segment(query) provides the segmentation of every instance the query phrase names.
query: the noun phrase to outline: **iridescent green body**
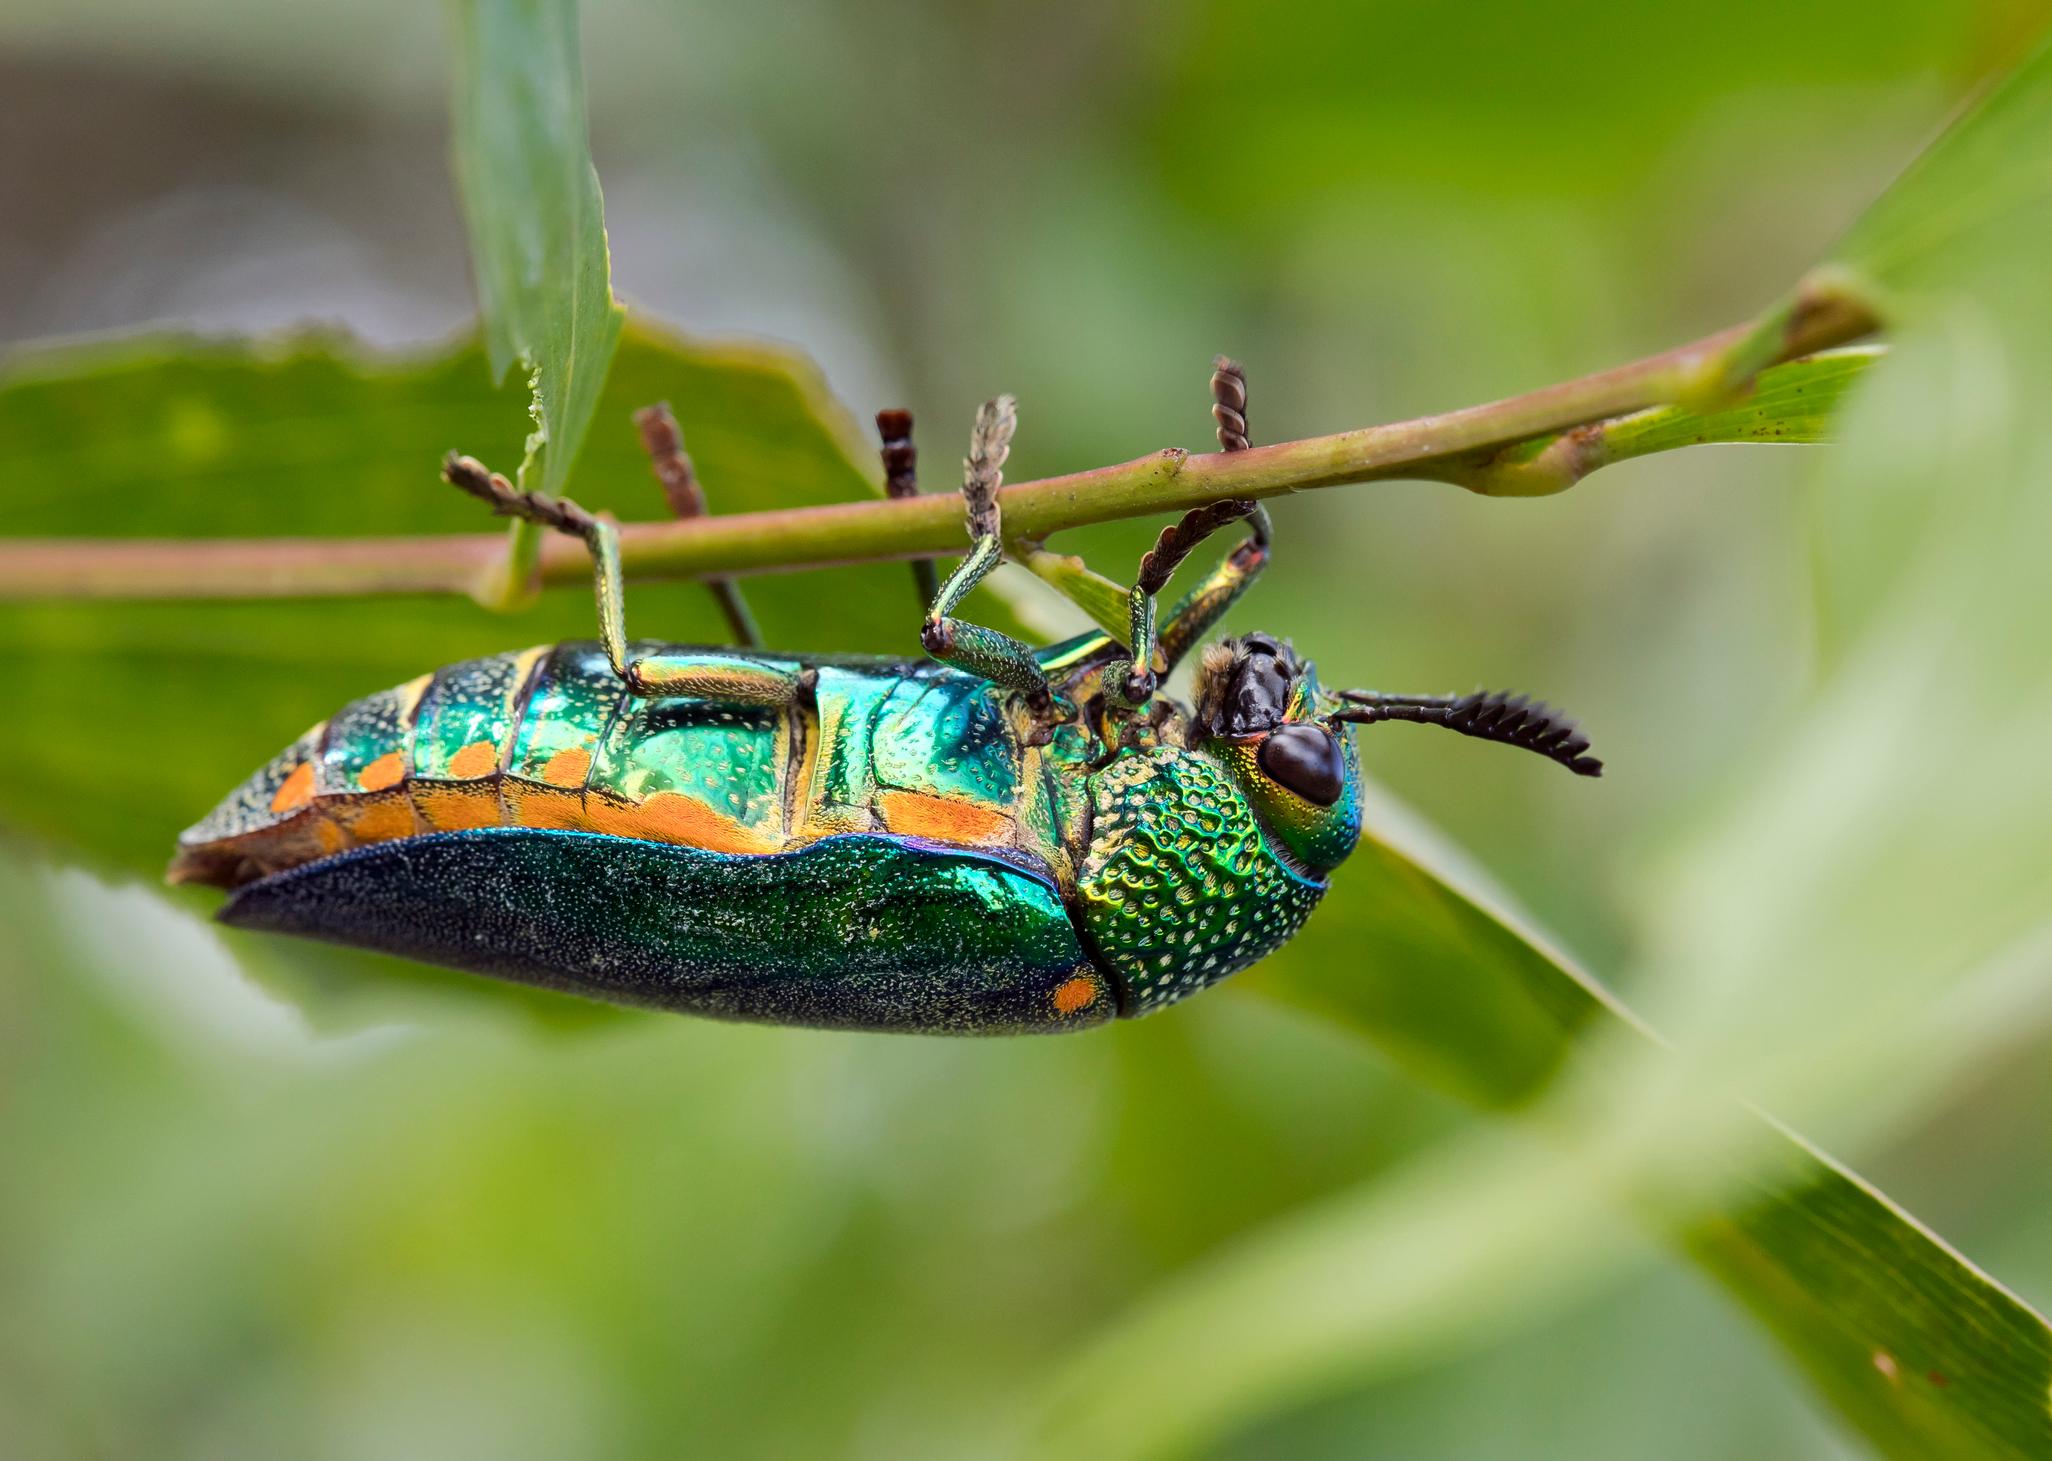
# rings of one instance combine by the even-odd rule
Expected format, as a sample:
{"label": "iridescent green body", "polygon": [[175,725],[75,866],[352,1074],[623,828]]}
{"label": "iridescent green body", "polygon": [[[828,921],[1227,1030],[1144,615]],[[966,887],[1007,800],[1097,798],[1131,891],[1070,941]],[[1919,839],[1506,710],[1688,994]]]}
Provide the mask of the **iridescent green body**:
{"label": "iridescent green body", "polygon": [[[1180,709],[1134,731],[1112,753],[1081,718],[1037,738],[1014,693],[941,664],[637,645],[692,670],[716,695],[643,697],[627,689],[597,644],[573,643],[463,663],[347,706],[268,764],[183,837],[173,876],[235,888],[226,922],[341,941],[625,1002],[782,1023],[955,1032],[1070,1029],[1163,1006],[1254,962],[1297,931],[1358,831],[1357,777],[1349,745],[1346,794],[1335,807],[1300,808],[1330,830],[1314,866],[1271,830],[1277,815],[1233,768],[1231,744],[1201,735]],[[1106,672],[1126,665],[1120,645],[1099,633],[1041,652],[1038,660],[1066,700],[1090,704]]]}
{"label": "iridescent green body", "polygon": [[[262,768],[183,837],[169,876],[234,890],[220,916],[231,924],[320,938],[622,1002],[780,1024],[955,1033],[1065,1030],[1153,1011],[1254,963],[1297,933],[1360,836],[1360,775],[1352,726],[1405,719],[1526,747],[1588,776],[1602,769],[1572,725],[1519,697],[1328,693],[1286,642],[1251,633],[1203,650],[1188,709],[1156,692],[1267,564],[1271,525],[1258,502],[1230,498],[1193,508],[1157,538],[1128,589],[1028,543],[1024,561],[1088,612],[1099,631],[1044,650],[957,616],[970,592],[1010,553],[997,497],[1015,406],[1000,396],[979,410],[962,487],[971,551],[926,597],[919,662],[633,643],[626,637],[618,534],[609,522],[566,500],[520,490],[473,459],[451,454],[443,476],[497,511],[580,538],[592,558],[600,638],[457,664],[345,707]],[[666,495],[696,504],[690,466],[664,407],[637,415]],[[1222,449],[1247,450],[1245,373],[1221,356],[1211,381]],[[1247,534],[1164,616],[1155,598],[1200,543],[1235,525]],[[909,415],[882,415],[891,494],[913,492]],[[741,637],[754,633],[737,585],[712,585]]]}

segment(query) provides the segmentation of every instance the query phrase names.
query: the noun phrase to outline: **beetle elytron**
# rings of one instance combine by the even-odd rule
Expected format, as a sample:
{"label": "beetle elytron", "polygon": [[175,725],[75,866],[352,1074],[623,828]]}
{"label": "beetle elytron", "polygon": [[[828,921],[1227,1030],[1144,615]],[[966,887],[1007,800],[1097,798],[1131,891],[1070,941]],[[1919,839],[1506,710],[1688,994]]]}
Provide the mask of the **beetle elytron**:
{"label": "beetle elytron", "polygon": [[[472,460],[451,456],[444,475],[497,508],[584,538],[595,562],[601,638],[459,663],[351,704],[295,742],[182,837],[169,877],[233,889],[220,917],[231,925],[310,936],[629,1004],[784,1024],[906,1031],[999,1033],[1074,1029],[1159,1008],[1257,961],[1297,932],[1358,839],[1360,774],[1351,727],[1394,719],[1434,724],[1538,751],[1587,776],[1601,771],[1572,724],[1510,696],[1408,697],[1326,689],[1287,643],[1252,633],[1204,649],[1188,709],[1155,691],[1255,577],[1270,555],[1266,513],[1248,500],[1202,506],[1162,533],[1128,591],[1037,550],[1028,562],[1089,609],[1104,629],[1041,651],[954,616],[963,598],[1005,555],[996,494],[1015,416],[1003,397],[979,413],[963,485],[972,551],[933,595],[921,631],[927,662],[759,653],[737,589],[718,584],[742,649],[630,644],[624,634],[617,539],[611,526],[564,500],[519,492]],[[1202,539],[1238,522],[1248,533],[1157,625],[1155,597]],[[679,512],[696,491],[667,413],[653,407],[640,421]],[[1222,358],[1212,381],[1222,447],[1246,448],[1244,375]],[[892,495],[913,491],[909,416],[881,415]]]}

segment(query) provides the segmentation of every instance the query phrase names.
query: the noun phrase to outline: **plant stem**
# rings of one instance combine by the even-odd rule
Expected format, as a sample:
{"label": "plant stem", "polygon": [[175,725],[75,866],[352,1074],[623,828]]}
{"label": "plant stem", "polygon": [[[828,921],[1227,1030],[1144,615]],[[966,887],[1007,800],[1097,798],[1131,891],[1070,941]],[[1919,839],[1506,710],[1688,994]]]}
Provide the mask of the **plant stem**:
{"label": "plant stem", "polygon": [[[1060,530],[1116,519],[1176,512],[1230,498],[1264,498],[1302,490],[1405,477],[1450,479],[1486,495],[1564,489],[1582,474],[1574,470],[1546,476],[1474,470],[1476,461],[1513,460],[1519,444],[1667,403],[1733,395],[1734,359],[1745,356],[1742,390],[1760,368],[1859,338],[1877,328],[1877,319],[1850,298],[1836,294],[1632,363],[1501,401],[1421,418],[1236,452],[1196,455],[1172,447],[1129,462],[1006,487],[1001,494],[1004,523],[1016,549],[1029,550]],[[0,600],[314,597],[474,591],[501,561],[507,540],[495,533],[407,538],[154,540],[0,539]],[[640,579],[726,576],[955,553],[965,544],[962,501],[952,493],[622,526],[619,533],[626,574]],[[582,543],[558,535],[543,543],[537,570],[543,583],[582,581],[591,571]]]}

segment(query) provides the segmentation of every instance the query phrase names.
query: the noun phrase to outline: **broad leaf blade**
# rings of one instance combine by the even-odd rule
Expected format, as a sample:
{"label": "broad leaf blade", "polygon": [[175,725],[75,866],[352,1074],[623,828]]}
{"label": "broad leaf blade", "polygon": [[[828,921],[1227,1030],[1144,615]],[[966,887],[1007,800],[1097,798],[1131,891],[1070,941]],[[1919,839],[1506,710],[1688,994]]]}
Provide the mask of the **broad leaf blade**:
{"label": "broad leaf blade", "polygon": [[1876,346],[1822,352],[1764,370],[1745,399],[1719,410],[1696,414],[1680,407],[1658,408],[1609,424],[1608,438],[1614,460],[1702,444],[1816,444],[1838,439],[1841,405],[1883,353]]}
{"label": "broad leaf blade", "polygon": [[575,0],[455,0],[454,163],[470,237],[475,279],[494,380],[501,380],[517,360],[530,369],[534,423],[520,471],[524,483],[539,460],[539,489],[560,495],[597,407],[625,314],[612,295],[600,187],[589,153]]}
{"label": "broad leaf blade", "polygon": [[[2036,1313],[1865,1183],[1781,1127],[1719,1096],[1714,1111],[1673,1104],[1646,1120],[1647,1077],[1667,1059],[1609,992],[1509,915],[1394,805],[1372,807],[1373,836],[1342,873],[1333,904],[1300,938],[1311,948],[1252,977],[1257,986],[1372,1040],[1413,1073],[1473,1101],[1509,1110],[1533,1105],[1573,1070],[1573,1105],[1551,1102],[1523,1120],[1530,1145],[1451,1151],[1407,1175],[1288,1218],[1151,1296],[1073,1357],[1056,1380],[1048,1453],[1134,1457],[1178,1454],[1275,1407],[1460,1347],[1632,1256],[1601,1223],[1616,1201],[1641,1211],[1758,1317],[1845,1419],[1888,1457],[2042,1456],[2052,1444],[2052,1332]],[[1173,1336],[1202,1336],[1201,1352],[1168,1369],[1149,1363]]]}
{"label": "broad leaf blade", "polygon": [[2018,237],[2042,241],[2052,235],[2052,34],[2020,65],[1963,108],[1959,118],[1925,150],[1842,238],[1826,267],[1874,294],[1882,306],[1914,304],[1919,296],[1953,294],[1961,281],[1987,263],[1989,252]]}
{"label": "broad leaf blade", "polygon": [[1895,329],[1957,295],[1962,284],[2008,273],[2000,260],[2016,241],[2052,239],[2052,172],[2044,164],[2052,152],[2052,32],[2020,65],[1963,106],[1958,116],[1857,220],[1825,259],[1723,356],[1704,362],[1696,394],[1717,403],[1751,383],[1760,367],[1778,355],[1798,319],[1808,313],[1850,310],[1864,320]]}
{"label": "broad leaf blade", "polygon": [[[1996,1042],[1987,1021],[1936,1019],[1943,997],[1973,1005],[1986,968],[2033,944],[2052,867],[2052,807],[2042,773],[2048,602],[2042,555],[2052,445],[2037,406],[2052,388],[2052,328],[2042,265],[2052,225],[2052,52],[2043,51],[1944,136],[1851,233],[1834,261],[1734,354],[1734,361],[1773,359],[1791,313],[1844,296],[1918,330],[1848,405],[1843,449],[1825,462],[1818,554],[1830,673],[1806,713],[1746,756],[1748,795],[1644,878],[1649,966],[1633,986],[1667,993],[1693,1048],[1672,1060],[1630,1055],[1597,1110],[1566,1115],[1586,1140],[1635,1111],[1657,1137],[1624,1166],[1686,1249],[1770,1327],[1837,1410],[1885,1456],[2041,1456],[2052,1450],[2052,1339],[2042,1318],[1842,1168],[1731,1102],[1667,1104],[1675,1083],[1773,1100],[1787,1091],[1876,1130],[1877,1083],[1925,1085]],[[1493,1105],[1533,1102],[1556,1070],[1589,1079],[1606,1001],[1571,965],[1497,929],[1482,903],[1372,849],[1364,916],[1346,882],[1270,983],[1378,1041],[1419,1073]],[[1292,1232],[1250,1249],[1174,1298],[1180,1323],[1231,1349],[1235,1291],[1262,1264],[1311,1275],[1308,1292],[1379,1234],[1343,1224],[1315,1262]],[[1109,1361],[1073,1393],[1082,1412],[1131,1418],[1104,1431],[1133,1453],[1203,1428],[1111,1385],[1126,1373]],[[1253,1396],[1221,1364],[1179,1399],[1225,1421],[1289,1399],[1291,1382],[1246,1356]],[[1648,413],[1646,447],[1708,419],[1743,430],[1747,401],[1699,412]],[[1146,1306],[1092,1354],[1114,1357],[1160,1317]],[[1333,1328],[1328,1353],[1362,1342],[1380,1300],[1365,1296],[1354,1329]],[[1705,373],[1770,391],[1786,378],[1714,361]],[[1734,741],[1762,739],[1733,706]],[[1612,1029],[1607,1054],[1639,1042]]]}

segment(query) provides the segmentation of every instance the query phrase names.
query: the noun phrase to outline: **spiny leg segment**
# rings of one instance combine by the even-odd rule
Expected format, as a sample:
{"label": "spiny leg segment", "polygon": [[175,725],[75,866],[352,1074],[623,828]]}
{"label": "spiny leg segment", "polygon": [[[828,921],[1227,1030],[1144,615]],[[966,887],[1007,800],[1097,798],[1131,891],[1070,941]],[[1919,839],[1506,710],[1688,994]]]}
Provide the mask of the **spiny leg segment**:
{"label": "spiny leg segment", "polygon": [[921,632],[922,643],[932,657],[1020,694],[1034,722],[1039,743],[1044,743],[1060,716],[1051,686],[1031,646],[1002,633],[952,616],[964,598],[1004,559],[997,494],[1016,423],[1016,404],[1008,394],[984,403],[978,412],[962,488],[972,546],[970,554],[940,586],[927,613]]}
{"label": "spiny leg segment", "polygon": [[[1252,499],[1229,499],[1193,509],[1164,531],[1142,560],[1129,599],[1131,666],[1118,689],[1129,707],[1139,708],[1153,695],[1160,674],[1166,675],[1212,627],[1257,577],[1269,558],[1270,524],[1265,510]],[[1156,630],[1156,599],[1178,567],[1210,536],[1241,520],[1249,525],[1250,537],[1235,547],[1196,588],[1179,601]],[[1224,355],[1215,358],[1212,378],[1213,408],[1221,449],[1228,453],[1250,447],[1246,413],[1248,394],[1244,368]]]}
{"label": "spiny leg segment", "polygon": [[[888,497],[895,499],[917,496],[917,453],[912,434],[913,414],[906,409],[887,409],[878,412],[875,418],[881,441],[881,458],[885,473],[885,489]],[[938,577],[935,565],[931,559],[915,559],[910,566],[921,605],[930,605],[938,593]]]}
{"label": "spiny leg segment", "polygon": [[[1110,627],[1116,598],[1094,603],[1102,595],[1124,595],[1131,659],[1107,679],[1116,714],[1131,715],[1145,708],[1159,683],[1257,577],[1269,558],[1269,518],[1256,501],[1232,499],[1193,509],[1163,533],[1142,560],[1134,587],[1125,591],[1073,561],[1035,551],[1035,568]],[[568,499],[519,489],[472,458],[451,452],[443,465],[446,480],[491,505],[496,513],[533,522],[583,540],[593,560],[601,640],[615,672],[635,693],[647,696],[690,696],[741,705],[787,704],[798,691],[796,674],[722,655],[628,655],[617,529]],[[978,414],[962,486],[972,547],[969,556],[932,592],[921,641],[934,658],[1020,694],[1042,744],[1073,710],[1060,703],[1032,647],[998,631],[954,617],[956,608],[1005,557],[997,495],[1016,422],[1016,404],[1008,394],[985,403]],[[658,481],[679,517],[702,516],[706,505],[670,411],[661,404],[635,414]],[[1223,527],[1247,521],[1250,534],[1157,624],[1156,597],[1195,548]],[[1213,406],[1222,451],[1248,449],[1246,373],[1222,355],[1214,361]],[[887,491],[893,498],[916,494],[916,458],[909,411],[879,412]],[[742,646],[759,647],[760,639],[740,591],[729,579],[708,581]],[[922,587],[937,576],[930,562],[915,563]],[[1040,559],[1063,565],[1055,573]]]}
{"label": "spiny leg segment", "polygon": [[[654,474],[674,515],[682,521],[702,517],[708,511],[706,498],[689,457],[684,450],[680,429],[667,401],[636,410],[633,419],[649,457]],[[738,646],[755,649],[763,647],[762,637],[740,586],[730,578],[710,578],[704,581],[719,607]]]}
{"label": "spiny leg segment", "polygon": [[592,558],[601,642],[613,670],[633,693],[646,697],[691,697],[736,706],[778,706],[790,702],[798,692],[797,672],[724,654],[647,655],[630,658],[624,623],[622,579],[617,528],[570,500],[520,489],[473,458],[452,452],[444,461],[443,476],[449,483],[491,505],[497,515],[518,517],[582,540]]}

